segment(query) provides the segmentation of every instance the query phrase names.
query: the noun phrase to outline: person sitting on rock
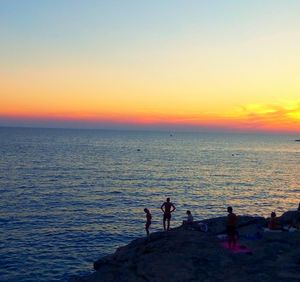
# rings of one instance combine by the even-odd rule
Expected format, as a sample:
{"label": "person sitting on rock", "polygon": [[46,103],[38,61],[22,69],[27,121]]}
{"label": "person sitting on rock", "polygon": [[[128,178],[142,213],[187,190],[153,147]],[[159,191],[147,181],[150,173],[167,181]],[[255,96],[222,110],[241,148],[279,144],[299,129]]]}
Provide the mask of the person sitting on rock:
{"label": "person sitting on rock", "polygon": [[144,211],[146,214],[146,219],[145,228],[147,236],[149,237],[150,233],[149,232],[149,228],[151,224],[152,216],[150,212],[146,207],[144,210]]}
{"label": "person sitting on rock", "polygon": [[[162,203],[161,210],[162,210],[164,214],[163,215],[163,223],[164,231],[168,231],[170,230],[170,226],[171,214],[176,209],[173,203],[170,202],[170,198],[167,198],[165,203],[164,201],[163,205]],[[166,220],[167,222],[167,229],[166,226]]]}
{"label": "person sitting on rock", "polygon": [[228,247],[234,249],[236,246],[236,228],[237,218],[236,214],[233,213],[233,210],[231,206],[230,205],[227,209],[228,213],[226,227],[226,231],[228,238]]}
{"label": "person sitting on rock", "polygon": [[278,219],[275,212],[272,212],[271,215],[268,225],[268,228],[271,230],[281,230],[282,228],[278,222]]}
{"label": "person sitting on rock", "polygon": [[191,225],[193,224],[193,217],[190,210],[187,210],[186,213],[187,215],[187,219],[183,221],[183,224],[186,225],[186,224]]}

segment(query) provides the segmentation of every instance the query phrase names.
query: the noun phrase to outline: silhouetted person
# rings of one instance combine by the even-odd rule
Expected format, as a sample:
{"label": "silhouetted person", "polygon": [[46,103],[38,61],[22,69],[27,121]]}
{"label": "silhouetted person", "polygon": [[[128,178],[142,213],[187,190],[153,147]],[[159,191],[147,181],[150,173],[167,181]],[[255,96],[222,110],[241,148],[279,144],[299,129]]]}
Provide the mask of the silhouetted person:
{"label": "silhouetted person", "polygon": [[282,229],[279,223],[278,224],[278,219],[275,212],[272,212],[271,215],[268,225],[268,228],[271,230],[280,230]]}
{"label": "silhouetted person", "polygon": [[170,198],[168,198],[165,200],[167,201],[162,204],[161,209],[163,212],[164,213],[163,218],[163,224],[165,232],[166,230],[166,220],[167,222],[167,232],[170,228],[171,213],[176,209],[174,205],[170,202]]}
{"label": "silhouetted person", "polygon": [[150,233],[149,235],[149,228],[151,224],[152,216],[150,212],[146,207],[144,210],[144,211],[146,214],[146,219],[145,228],[147,236],[149,237]]}
{"label": "silhouetted person", "polygon": [[183,224],[193,224],[193,217],[190,210],[187,210],[186,212],[187,216],[186,220],[183,221]]}
{"label": "silhouetted person", "polygon": [[231,248],[235,248],[236,244],[236,229],[237,217],[233,212],[232,206],[231,208],[230,205],[227,209],[228,213],[226,226],[226,230],[228,238],[228,247]]}
{"label": "silhouetted person", "polygon": [[299,201],[298,209],[296,210],[300,211],[300,203]]}

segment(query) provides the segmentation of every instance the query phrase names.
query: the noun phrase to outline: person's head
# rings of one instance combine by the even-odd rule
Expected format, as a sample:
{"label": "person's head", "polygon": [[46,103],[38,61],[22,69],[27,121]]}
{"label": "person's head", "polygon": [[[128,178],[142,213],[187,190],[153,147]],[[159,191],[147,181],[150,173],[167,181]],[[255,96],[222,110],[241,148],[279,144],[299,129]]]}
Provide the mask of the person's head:
{"label": "person's head", "polygon": [[144,210],[145,213],[149,213],[149,211],[146,207]]}
{"label": "person's head", "polygon": [[191,211],[189,210],[187,210],[186,213],[187,215],[191,215]]}
{"label": "person's head", "polygon": [[275,212],[271,212],[271,217],[274,218],[276,217],[276,213]]}
{"label": "person's head", "polygon": [[170,202],[170,198],[169,197],[165,200],[168,202]]}
{"label": "person's head", "polygon": [[230,205],[228,208],[227,206],[227,209],[228,213],[232,213],[233,209]]}

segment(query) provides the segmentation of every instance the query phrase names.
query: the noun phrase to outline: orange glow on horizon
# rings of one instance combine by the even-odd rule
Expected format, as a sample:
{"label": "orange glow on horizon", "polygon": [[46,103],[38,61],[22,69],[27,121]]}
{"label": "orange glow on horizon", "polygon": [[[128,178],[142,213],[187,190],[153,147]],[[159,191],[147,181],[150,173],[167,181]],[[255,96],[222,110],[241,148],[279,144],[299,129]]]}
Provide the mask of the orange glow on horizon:
{"label": "orange glow on horizon", "polygon": [[[206,71],[200,79],[196,76],[197,72],[189,73],[182,73],[180,68],[174,68],[173,73],[163,69],[157,73],[148,73],[150,70],[141,70],[139,74],[128,67],[123,69],[79,68],[73,67],[58,69],[54,68],[41,69],[41,71],[27,69],[13,73],[1,73],[0,93],[4,93],[0,98],[0,118],[24,121],[34,120],[39,121],[47,120],[73,122],[83,123],[98,127],[106,123],[111,124],[140,126],[151,127],[149,126],[180,127],[205,128],[255,132],[300,132],[300,101],[298,93],[299,85],[285,82],[291,86],[284,91],[283,87],[284,83],[280,84],[270,75],[270,84],[259,80],[257,76],[251,76],[253,84],[249,86],[249,81],[243,77],[238,81],[233,81],[227,72],[217,78],[212,75],[213,71]],[[163,72],[169,74],[164,76]]]}
{"label": "orange glow on horizon", "polygon": [[[5,94],[0,97],[0,118],[24,121],[33,120],[40,121],[47,120],[83,123],[98,127],[106,123],[111,124],[141,126],[149,127],[154,126],[174,127],[209,128],[213,130],[230,130],[256,132],[300,132],[300,100],[295,98],[298,87],[294,87],[285,95],[286,100],[277,97],[272,100],[268,95],[260,98],[259,94],[263,86],[252,90],[256,95],[252,96],[243,90],[243,86],[238,84],[234,87],[223,77],[221,86],[209,80],[197,82],[194,76],[192,81],[174,83],[174,78],[167,78],[161,81],[154,75],[153,81],[147,81],[145,75],[138,78],[122,72],[117,80],[112,79],[114,73],[96,72],[96,70],[73,71],[69,69],[67,78],[63,70],[59,72],[55,70],[38,72],[19,72],[14,75],[2,75],[3,81],[0,85],[0,92]],[[274,87],[266,93],[272,93]],[[246,83],[244,88],[249,91]],[[270,99],[275,102],[269,104]]]}
{"label": "orange glow on horizon", "polygon": [[42,121],[44,120],[81,122],[95,126],[107,123],[111,124],[126,125],[151,126],[170,126],[184,128],[182,127],[200,128],[206,128],[224,130],[259,132],[271,132],[300,133],[300,101],[293,102],[289,102],[284,105],[272,105],[252,104],[241,106],[230,112],[223,114],[202,113],[190,114],[186,113],[182,114],[175,114],[149,113],[145,112],[135,113],[126,112],[124,113],[109,113],[109,110],[105,113],[75,112],[77,113],[53,113],[33,112],[31,113],[26,111],[0,114],[0,118],[16,119],[23,120],[37,120]]}

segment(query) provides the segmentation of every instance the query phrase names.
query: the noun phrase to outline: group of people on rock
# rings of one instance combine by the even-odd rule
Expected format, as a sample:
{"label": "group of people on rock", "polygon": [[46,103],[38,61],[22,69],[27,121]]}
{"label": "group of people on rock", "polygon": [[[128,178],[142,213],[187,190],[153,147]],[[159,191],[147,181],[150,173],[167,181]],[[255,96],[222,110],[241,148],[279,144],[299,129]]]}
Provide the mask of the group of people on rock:
{"label": "group of people on rock", "polygon": [[[228,241],[229,247],[234,247],[236,244],[236,229],[237,217],[235,213],[233,213],[233,211],[232,207],[228,207],[227,210],[228,213],[226,225],[226,232],[228,237]],[[161,205],[161,209],[163,213],[163,225],[164,231],[169,231],[170,227],[171,215],[176,209],[175,205],[170,201],[170,198],[167,198],[165,202]],[[144,211],[146,215],[146,219],[145,228],[147,236],[149,237],[149,229],[151,224],[152,218],[152,216],[149,210],[150,209],[145,208]],[[190,210],[186,211],[187,216],[186,220],[183,221],[183,224],[186,225],[193,224],[193,218],[192,214]]]}
{"label": "group of people on rock", "polygon": [[[161,205],[161,209],[163,213],[163,226],[165,231],[169,231],[170,229],[171,213],[175,211],[176,209],[175,205],[171,202],[170,203],[170,198],[167,198],[165,202]],[[146,221],[145,228],[147,235],[148,237],[149,235],[149,228],[151,224],[152,218],[152,216],[149,210],[150,209],[145,208],[144,211],[146,214]],[[166,227],[166,223],[167,221],[167,225]]]}
{"label": "group of people on rock", "polygon": [[[235,248],[237,241],[237,233],[236,229],[237,221],[237,214],[233,213],[233,209],[230,205],[227,209],[228,214],[226,222],[226,233],[228,240],[228,248]],[[164,231],[169,231],[170,227],[171,215],[176,209],[175,205],[170,201],[170,198],[167,198],[165,202],[161,205],[161,209],[163,213],[163,225]],[[271,230],[275,230],[282,229],[282,227],[279,223],[275,212],[272,212],[270,218],[268,222],[268,228]],[[146,214],[146,221],[145,228],[148,238],[149,236],[149,229],[152,220],[152,216],[149,209],[145,208],[144,211]],[[183,225],[193,225],[194,223],[193,217],[191,211],[187,210],[186,212],[187,216],[186,220],[183,221]],[[300,212],[300,202],[297,210]],[[294,227],[292,222],[289,227]]]}

